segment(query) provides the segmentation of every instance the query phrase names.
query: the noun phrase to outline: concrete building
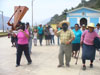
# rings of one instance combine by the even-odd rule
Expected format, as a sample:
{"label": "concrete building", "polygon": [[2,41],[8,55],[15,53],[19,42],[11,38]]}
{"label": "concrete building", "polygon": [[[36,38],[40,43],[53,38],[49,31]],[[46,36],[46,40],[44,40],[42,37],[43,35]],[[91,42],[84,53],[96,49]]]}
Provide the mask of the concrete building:
{"label": "concrete building", "polygon": [[94,23],[96,27],[97,22],[98,23],[100,23],[100,11],[98,10],[97,10],[90,8],[86,7],[82,7],[68,12],[67,11],[66,20],[70,22],[70,26],[73,27],[74,27],[74,26],[77,22],[80,26],[84,24],[87,25],[90,23]]}

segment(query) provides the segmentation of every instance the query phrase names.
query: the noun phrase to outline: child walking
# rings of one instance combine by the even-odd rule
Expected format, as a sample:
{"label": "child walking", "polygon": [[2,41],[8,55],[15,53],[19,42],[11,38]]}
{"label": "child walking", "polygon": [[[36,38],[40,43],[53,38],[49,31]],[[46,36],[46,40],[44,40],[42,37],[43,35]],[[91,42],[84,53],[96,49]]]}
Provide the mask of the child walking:
{"label": "child walking", "polygon": [[34,38],[33,37],[34,46],[37,46],[37,31],[38,30],[34,29],[34,34],[33,32]]}

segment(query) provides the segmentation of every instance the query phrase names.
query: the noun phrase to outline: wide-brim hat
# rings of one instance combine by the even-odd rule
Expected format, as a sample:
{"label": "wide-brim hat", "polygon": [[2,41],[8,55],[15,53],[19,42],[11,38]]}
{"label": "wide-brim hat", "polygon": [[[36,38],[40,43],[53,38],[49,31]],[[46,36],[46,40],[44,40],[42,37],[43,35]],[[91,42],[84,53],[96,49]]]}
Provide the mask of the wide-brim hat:
{"label": "wide-brim hat", "polygon": [[60,27],[62,27],[62,24],[66,23],[69,27],[70,23],[65,20],[64,20],[59,23]]}
{"label": "wide-brim hat", "polygon": [[85,23],[84,25],[83,23],[82,27],[86,27]]}
{"label": "wide-brim hat", "polygon": [[92,27],[95,28],[95,27],[94,23],[90,23],[89,22],[88,27]]}

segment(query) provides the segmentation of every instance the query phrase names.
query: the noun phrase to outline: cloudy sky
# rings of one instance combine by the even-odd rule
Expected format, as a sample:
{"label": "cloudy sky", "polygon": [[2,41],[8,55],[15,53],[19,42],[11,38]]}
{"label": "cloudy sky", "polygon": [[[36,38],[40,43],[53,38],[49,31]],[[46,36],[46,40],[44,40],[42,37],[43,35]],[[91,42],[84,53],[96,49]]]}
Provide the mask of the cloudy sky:
{"label": "cloudy sky", "polygon": [[[69,9],[78,5],[81,1],[82,0],[33,0],[33,19],[34,25],[36,23],[40,23],[45,20],[55,15],[56,14],[60,14],[64,11],[63,10],[67,8],[68,9]],[[20,6],[18,5],[23,6],[27,6],[29,8],[28,12],[27,12],[22,20],[23,21],[28,22],[26,21],[30,22],[31,25],[32,19],[32,0],[0,0],[0,10],[3,11],[4,11],[4,15],[10,17],[11,17],[14,12],[14,6]]]}

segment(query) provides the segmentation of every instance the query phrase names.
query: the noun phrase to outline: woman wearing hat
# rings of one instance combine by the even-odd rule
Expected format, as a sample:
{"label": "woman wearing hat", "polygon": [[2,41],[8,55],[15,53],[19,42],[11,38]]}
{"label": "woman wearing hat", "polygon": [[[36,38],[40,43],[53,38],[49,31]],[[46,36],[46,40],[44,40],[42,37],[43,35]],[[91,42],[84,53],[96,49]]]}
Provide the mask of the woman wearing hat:
{"label": "woman wearing hat", "polygon": [[94,30],[95,27],[93,23],[90,23],[88,26],[88,30],[87,30],[82,34],[81,38],[81,42],[80,42],[82,45],[82,60],[83,66],[83,70],[86,70],[86,65],[85,67],[86,60],[90,60],[90,68],[93,68],[93,62],[95,59],[95,55],[96,51],[94,46],[93,43],[95,37],[100,37],[98,35]]}
{"label": "woman wearing hat", "polygon": [[62,21],[60,24],[60,25],[62,28],[62,30],[61,30],[56,33],[56,35],[60,37],[61,44],[60,45],[59,59],[59,63],[58,67],[62,67],[64,64],[64,60],[63,62],[64,57],[64,53],[65,55],[66,66],[70,67],[69,66],[71,58],[72,47],[71,49],[72,46],[71,45],[72,40],[74,40],[74,36],[75,37],[72,31],[73,30],[68,29],[69,23],[65,21]]}

